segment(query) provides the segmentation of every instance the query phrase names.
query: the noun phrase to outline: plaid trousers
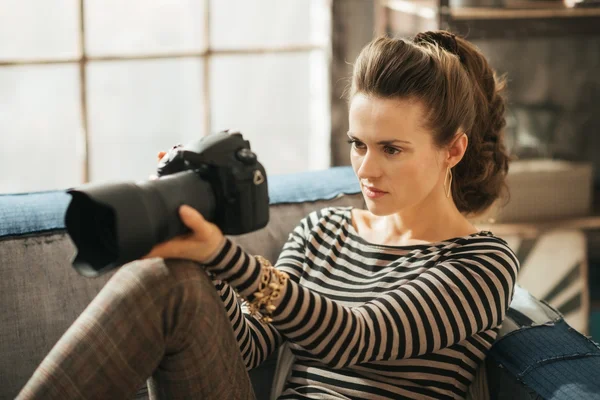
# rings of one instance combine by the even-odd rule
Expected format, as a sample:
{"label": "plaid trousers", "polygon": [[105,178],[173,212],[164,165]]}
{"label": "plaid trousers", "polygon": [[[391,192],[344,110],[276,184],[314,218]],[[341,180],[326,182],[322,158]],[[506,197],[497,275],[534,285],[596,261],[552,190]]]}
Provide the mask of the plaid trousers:
{"label": "plaid trousers", "polygon": [[35,371],[18,396],[17,400],[42,399],[131,399],[147,379],[150,399],[255,399],[253,389],[223,304],[207,274],[201,267],[191,261],[152,259],[132,262],[120,268],[56,344]]}

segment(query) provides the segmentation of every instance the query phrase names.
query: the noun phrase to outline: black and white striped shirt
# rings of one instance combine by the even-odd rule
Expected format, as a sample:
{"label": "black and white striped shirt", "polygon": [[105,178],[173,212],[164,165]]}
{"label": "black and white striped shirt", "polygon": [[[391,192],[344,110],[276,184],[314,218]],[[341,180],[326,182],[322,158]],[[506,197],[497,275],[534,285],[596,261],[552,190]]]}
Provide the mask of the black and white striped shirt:
{"label": "black and white striped shirt", "polygon": [[511,300],[519,266],[516,257],[504,241],[486,231],[437,243],[407,246],[386,246],[370,244],[358,236],[351,224],[351,207],[333,207],[309,214],[290,235],[275,266],[291,275],[281,303],[275,312],[272,324],[262,324],[244,312],[237,300],[233,287],[243,296],[250,299],[258,284],[260,268],[256,260],[230,241],[206,267],[213,275],[234,329],[241,352],[248,368],[256,367],[285,340],[297,358],[280,399],[316,398],[333,399],[464,398],[478,366],[493,343]]}

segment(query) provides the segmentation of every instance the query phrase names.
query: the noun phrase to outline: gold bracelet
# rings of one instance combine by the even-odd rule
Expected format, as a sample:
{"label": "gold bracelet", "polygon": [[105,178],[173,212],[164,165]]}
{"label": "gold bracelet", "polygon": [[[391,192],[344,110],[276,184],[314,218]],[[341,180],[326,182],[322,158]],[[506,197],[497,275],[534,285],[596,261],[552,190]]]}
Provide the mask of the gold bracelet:
{"label": "gold bracelet", "polygon": [[254,294],[254,299],[248,303],[248,307],[249,313],[260,321],[267,323],[272,322],[271,314],[277,307],[272,303],[281,296],[282,289],[284,288],[289,278],[288,274],[273,267],[268,260],[261,256],[254,256],[260,265],[261,273],[258,289]]}

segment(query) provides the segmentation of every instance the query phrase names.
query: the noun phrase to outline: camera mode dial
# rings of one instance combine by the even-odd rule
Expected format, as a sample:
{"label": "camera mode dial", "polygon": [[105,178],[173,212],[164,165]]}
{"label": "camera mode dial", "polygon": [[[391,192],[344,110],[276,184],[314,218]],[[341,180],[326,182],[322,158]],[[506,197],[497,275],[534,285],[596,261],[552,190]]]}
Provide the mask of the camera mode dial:
{"label": "camera mode dial", "polygon": [[257,158],[256,154],[249,149],[247,148],[242,148],[236,152],[236,158],[241,162],[246,165],[253,165],[257,162]]}

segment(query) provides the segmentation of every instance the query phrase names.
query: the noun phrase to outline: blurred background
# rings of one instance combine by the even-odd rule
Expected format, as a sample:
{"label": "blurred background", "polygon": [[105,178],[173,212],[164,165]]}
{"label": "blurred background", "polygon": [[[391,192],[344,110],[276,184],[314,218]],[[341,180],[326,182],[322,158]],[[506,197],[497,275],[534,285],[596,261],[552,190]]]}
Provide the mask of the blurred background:
{"label": "blurred background", "polygon": [[[481,219],[481,226],[514,238],[511,244],[520,257],[538,266],[523,268],[522,282],[530,291],[561,309],[580,330],[600,338],[600,211],[600,1],[596,0],[153,0],[0,0],[0,194],[64,189],[87,182],[146,179],[155,170],[157,152],[222,129],[239,129],[250,142],[270,175],[308,171],[349,164],[349,149],[346,142],[347,106],[342,97],[355,59],[362,47],[376,35],[412,37],[419,31],[443,28],[466,37],[485,53],[494,67],[508,78],[507,144],[515,160],[509,178],[512,202]],[[550,273],[542,268],[551,260],[563,260]]]}

